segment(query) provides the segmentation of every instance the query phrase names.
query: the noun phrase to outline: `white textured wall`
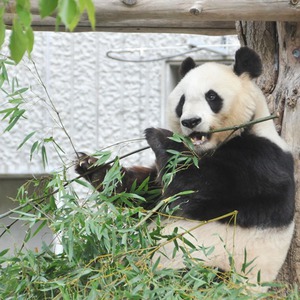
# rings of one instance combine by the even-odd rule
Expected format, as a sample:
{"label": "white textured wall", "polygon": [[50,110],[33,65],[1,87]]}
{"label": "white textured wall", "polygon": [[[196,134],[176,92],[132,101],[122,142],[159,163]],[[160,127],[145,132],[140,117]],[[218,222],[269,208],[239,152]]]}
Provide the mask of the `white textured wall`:
{"label": "white textured wall", "polygon": [[[32,57],[66,128],[72,139],[76,150],[91,152],[113,143],[142,136],[144,129],[150,126],[161,126],[161,102],[164,86],[162,86],[165,61],[145,63],[130,63],[118,62],[106,57],[106,52],[113,49],[136,47],[151,47],[155,50],[144,52],[144,58],[162,56],[181,52],[191,36],[187,35],[161,34],[82,33],[56,33],[36,32],[34,49]],[[30,164],[29,155],[31,144],[38,138],[53,136],[65,151],[64,159],[71,165],[75,155],[69,141],[64,133],[55,122],[52,116],[56,117],[40,98],[47,99],[45,94],[35,78],[33,64],[26,59],[18,67],[16,73],[22,86],[30,85],[32,90],[26,97],[28,111],[26,115],[28,119],[22,121],[10,132],[0,135],[1,160],[0,173],[44,173],[40,158],[34,156]],[[48,146],[49,164],[46,171],[56,170],[62,165],[52,148]],[[221,37],[207,37],[195,36],[199,43],[205,44],[225,42]],[[27,146],[19,150],[15,150],[26,135],[35,129],[38,133],[29,141]],[[135,156],[130,159],[130,163],[145,161],[149,161],[150,152],[146,152],[139,156]],[[129,149],[136,149],[140,147],[141,143],[131,143]],[[118,153],[128,152],[128,147],[117,148]],[[163,50],[162,47],[179,47],[173,50]],[[3,95],[1,95],[1,109],[5,107]],[[0,132],[4,130],[5,124],[0,121]],[[236,44],[236,39],[232,37],[228,40]],[[194,57],[201,55],[195,52]]]}

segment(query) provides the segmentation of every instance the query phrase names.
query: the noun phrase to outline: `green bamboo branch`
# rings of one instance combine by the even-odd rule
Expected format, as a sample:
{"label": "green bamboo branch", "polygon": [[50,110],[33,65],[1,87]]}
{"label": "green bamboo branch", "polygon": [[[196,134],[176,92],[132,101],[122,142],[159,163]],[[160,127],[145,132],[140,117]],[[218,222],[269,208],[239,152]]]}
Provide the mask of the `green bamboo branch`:
{"label": "green bamboo branch", "polygon": [[239,125],[235,125],[230,127],[226,127],[219,129],[212,130],[207,133],[215,133],[219,132],[230,131],[231,130],[236,131],[242,128],[248,127],[258,123],[264,122],[270,120],[275,119],[279,117],[278,113],[265,117],[256,119]]}

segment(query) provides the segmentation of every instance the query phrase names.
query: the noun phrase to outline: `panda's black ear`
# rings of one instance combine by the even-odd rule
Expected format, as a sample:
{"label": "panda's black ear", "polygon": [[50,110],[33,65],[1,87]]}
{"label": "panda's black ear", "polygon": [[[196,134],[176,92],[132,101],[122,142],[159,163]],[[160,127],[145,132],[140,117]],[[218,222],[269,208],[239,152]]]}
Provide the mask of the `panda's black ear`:
{"label": "panda's black ear", "polygon": [[247,47],[241,47],[238,51],[237,49],[235,56],[234,73],[238,75],[239,76],[244,73],[247,72],[251,78],[255,78],[261,75],[262,71],[262,63],[260,58],[258,54],[253,50]]}
{"label": "panda's black ear", "polygon": [[192,69],[196,67],[196,63],[195,62],[191,57],[187,57],[182,63],[179,70],[179,73],[182,79],[191,69]]}

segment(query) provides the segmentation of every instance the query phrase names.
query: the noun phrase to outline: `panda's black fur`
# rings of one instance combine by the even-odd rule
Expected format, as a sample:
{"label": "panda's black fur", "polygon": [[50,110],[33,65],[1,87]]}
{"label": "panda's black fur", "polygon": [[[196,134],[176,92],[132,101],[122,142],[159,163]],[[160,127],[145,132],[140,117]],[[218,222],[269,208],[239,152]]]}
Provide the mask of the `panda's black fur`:
{"label": "panda's black fur", "polygon": [[[295,202],[293,158],[287,146],[277,133],[272,120],[252,124],[244,128],[223,132],[214,130],[238,125],[269,116],[269,112],[264,95],[252,80],[262,73],[262,64],[258,55],[251,49],[243,46],[236,53],[234,66],[227,66],[215,63],[207,63],[197,67],[193,59],[187,58],[182,64],[180,72],[183,77],[168,98],[168,118],[170,130],[154,128],[146,129],[145,136],[156,157],[156,166],[152,168],[140,167],[123,168],[123,183],[115,188],[119,191],[129,190],[133,183],[141,184],[148,176],[154,188],[160,186],[162,193],[160,199],[164,199],[190,189],[192,194],[183,195],[170,204],[170,208],[179,207],[175,210],[176,218],[165,219],[165,235],[174,231],[181,233],[192,231],[186,238],[196,245],[215,248],[209,257],[200,251],[192,251],[192,256],[209,266],[217,267],[226,271],[230,271],[229,254],[235,261],[235,268],[239,273],[243,268],[246,252],[248,261],[255,262],[247,274],[252,283],[256,283],[257,273],[261,272],[261,281],[271,281],[275,279],[284,261],[293,235]],[[184,144],[170,139],[174,132],[190,138],[194,145],[194,150],[199,158],[198,166],[192,164],[175,173],[170,184],[165,187],[162,179],[171,154],[168,150],[189,151]],[[101,184],[109,167],[98,168],[93,166],[97,159],[82,154],[75,170],[87,179],[101,192]],[[184,268],[182,253],[173,254],[174,246],[164,242],[162,248],[154,255],[153,260],[160,259],[160,266],[170,268]],[[224,218],[214,222],[209,222],[204,226],[195,226],[195,222],[208,221],[233,211],[238,211],[236,223]],[[153,202],[146,202],[143,207],[153,207]]]}
{"label": "panda's black fur", "polygon": [[235,58],[234,72],[239,76],[245,72],[249,74],[251,78],[255,78],[261,75],[262,71],[262,66],[260,58],[258,54],[254,51],[246,47],[243,47],[236,51]]}
{"label": "panda's black fur", "polygon": [[[264,138],[250,134],[246,131],[240,136],[235,137],[212,152],[201,157],[198,167],[191,165],[188,169],[184,168],[176,174],[170,185],[166,187],[162,197],[167,198],[186,190],[194,191],[194,193],[181,197],[170,204],[171,209],[179,205],[179,209],[176,213],[185,218],[196,220],[209,220],[226,214],[235,210],[239,211],[236,220],[238,226],[249,228],[254,227],[269,228],[284,227],[292,222],[294,214],[294,197],[293,160],[291,153],[283,151],[275,144]],[[158,172],[163,175],[163,170],[172,154],[168,153],[168,148],[182,152],[188,151],[184,144],[168,139],[173,135],[172,131],[150,128],[146,132],[146,138],[157,157]],[[218,222],[228,223],[228,219],[222,219]]]}

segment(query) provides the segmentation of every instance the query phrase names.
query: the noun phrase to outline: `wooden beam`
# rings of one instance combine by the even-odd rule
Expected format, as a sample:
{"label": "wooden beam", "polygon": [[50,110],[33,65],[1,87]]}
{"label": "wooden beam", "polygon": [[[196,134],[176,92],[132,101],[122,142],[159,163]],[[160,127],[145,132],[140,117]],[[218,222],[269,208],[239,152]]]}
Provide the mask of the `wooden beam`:
{"label": "wooden beam", "polygon": [[[143,32],[168,32],[191,33],[214,34],[231,34],[235,32],[234,22],[237,20],[286,21],[299,21],[300,17],[300,4],[299,0],[204,0],[107,0],[94,0],[96,12],[96,31]],[[55,18],[50,18],[40,19],[38,12],[38,0],[32,0],[33,26],[34,30],[54,30]],[[11,25],[14,11],[14,1],[11,0],[5,18],[6,25]],[[87,16],[83,16],[76,30],[79,31],[91,31]]]}
{"label": "wooden beam", "polygon": [[[125,20],[97,21],[95,31],[110,32],[136,32],[177,33],[189,33],[209,35],[221,35],[236,34],[235,23],[231,21],[221,22],[196,22],[169,20],[167,24],[164,20],[149,20],[145,21],[139,20]],[[55,18],[49,17],[42,19],[37,15],[33,15],[32,26],[35,31],[55,31]],[[84,15],[79,24],[75,29],[75,32],[85,32],[92,31],[90,24],[85,15]],[[8,27],[12,25],[13,14],[6,14],[4,19],[6,24]],[[64,26],[59,26],[59,32],[66,31]]]}

